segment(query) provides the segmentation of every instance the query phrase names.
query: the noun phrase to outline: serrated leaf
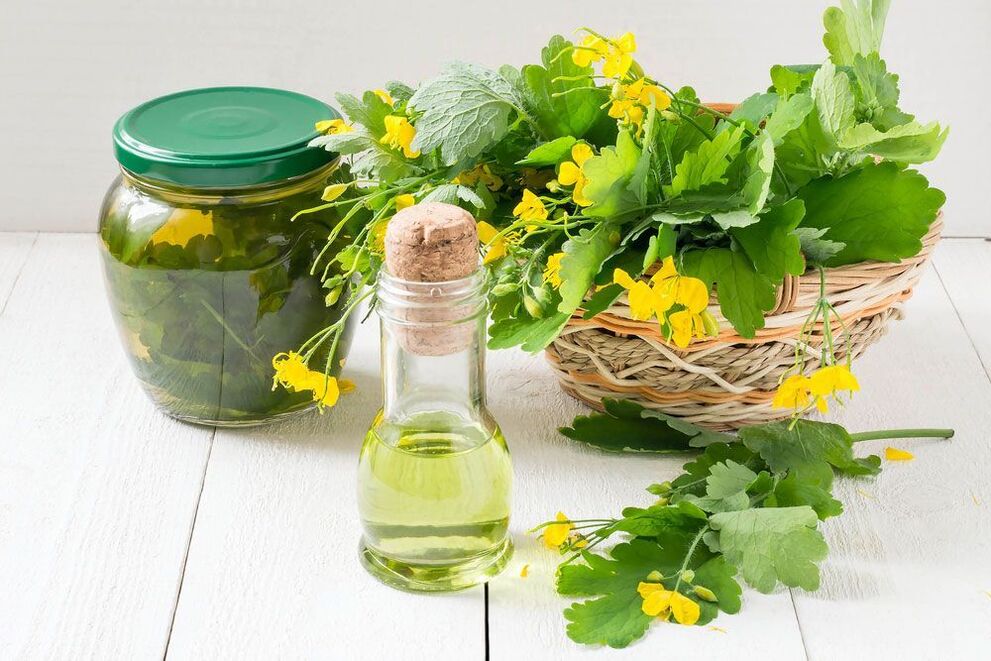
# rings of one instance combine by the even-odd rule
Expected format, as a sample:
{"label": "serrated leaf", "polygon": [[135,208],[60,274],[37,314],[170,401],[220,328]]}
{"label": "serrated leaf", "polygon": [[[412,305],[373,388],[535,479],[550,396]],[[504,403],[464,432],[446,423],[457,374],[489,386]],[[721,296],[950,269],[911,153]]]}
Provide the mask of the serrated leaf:
{"label": "serrated leaf", "polygon": [[783,205],[772,208],[762,215],[757,223],[741,229],[730,230],[731,235],[739,243],[758,271],[776,285],[781,283],[785,274],[800,275],[805,272],[805,262],[802,256],[800,239],[793,233],[804,216],[804,205],[801,200],[794,199]]}
{"label": "serrated leaf", "polygon": [[338,103],[351,121],[364,127],[367,132],[377,140],[385,134],[385,126],[384,121],[385,117],[393,112],[393,108],[382,100],[371,91],[366,91],[360,100],[352,95],[339,92],[336,97]]}
{"label": "serrated leaf", "polygon": [[569,319],[571,315],[567,313],[555,313],[540,319],[534,319],[528,316],[524,317],[510,317],[496,321],[489,326],[488,349],[502,349],[519,346],[525,351],[534,353],[542,350],[554,340]]}
{"label": "serrated leaf", "polygon": [[938,154],[948,134],[948,129],[944,130],[935,122],[924,126],[914,121],[891,128],[885,132],[879,130],[869,123],[859,123],[839,138],[839,146],[843,149],[864,151],[875,156],[906,164],[918,164],[933,160]]}
{"label": "serrated leaf", "polygon": [[815,511],[810,506],[783,508],[764,508],[718,513],[711,516],[709,522],[712,529],[718,531],[718,547],[726,561],[738,567],[745,581],[759,591],[765,593],[771,592],[779,582],[790,587],[800,587],[811,592],[819,587],[820,576],[817,563],[826,557],[829,548],[817,527],[818,519]]}
{"label": "serrated leaf", "polygon": [[410,100],[409,105],[422,115],[413,122],[417,131],[412,147],[427,153],[439,148],[443,164],[450,165],[475,157],[504,136],[508,132],[510,115],[518,109],[518,99],[511,83],[498,73],[473,64],[453,63],[440,76],[422,84]]}
{"label": "serrated leaf", "polygon": [[832,62],[837,65],[852,65],[856,54],[864,55],[879,51],[890,0],[842,0],[841,7],[830,7],[824,14],[823,21],[826,31],[822,41],[830,53]]}
{"label": "serrated leaf", "polygon": [[704,497],[689,497],[689,501],[708,512],[724,512],[745,509],[750,506],[750,497],[747,490],[757,478],[757,474],[745,466],[731,460],[712,465],[706,480],[706,491]]}
{"label": "serrated leaf", "polygon": [[811,88],[811,95],[816,107],[820,123],[825,134],[835,143],[855,125],[855,99],[846,73],[837,70],[830,61],[821,66],[814,76]]}
{"label": "serrated leaf", "polygon": [[892,262],[918,254],[922,247],[921,241],[945,200],[945,194],[930,186],[924,176],[912,170],[902,170],[894,162],[867,165],[840,178],[826,177],[813,181],[797,192],[805,204],[806,214],[801,226],[826,229],[825,239],[844,243],[845,247],[827,263],[832,266],[859,262],[870,259]]}
{"label": "serrated leaf", "polygon": [[583,229],[576,235],[566,241],[562,247],[563,256],[560,266],[561,283],[559,289],[561,301],[557,308],[559,312],[570,314],[580,306],[606,258],[611,254],[618,244],[618,237],[613,237],[613,231],[607,226],[602,224],[590,229]]}
{"label": "serrated leaf", "polygon": [[672,481],[672,487],[679,490],[696,495],[705,495],[705,481],[712,466],[720,462],[731,460],[742,465],[746,465],[759,459],[755,453],[741,443],[716,443],[708,446],[703,453],[683,466],[684,473]]}
{"label": "serrated leaf", "polygon": [[[764,120],[775,108],[779,99],[777,93],[758,93],[749,97],[734,108],[730,115],[731,119],[747,122],[752,130],[757,129]],[[720,126],[727,128],[731,125],[726,123]]]}
{"label": "serrated leaf", "polygon": [[823,266],[845,247],[844,243],[832,241],[821,237],[827,232],[827,228],[798,227],[792,233],[799,239],[802,251],[809,265]]}
{"label": "serrated leaf", "polygon": [[793,95],[786,99],[779,100],[777,106],[765,124],[764,131],[772,136],[775,145],[781,144],[786,135],[801,126],[815,105],[810,93],[804,92]]}
{"label": "serrated leaf", "polygon": [[763,208],[770,192],[771,179],[774,171],[775,155],[773,137],[767,132],[761,132],[752,142],[748,148],[747,155],[748,175],[743,187],[743,196],[747,204],[747,209],[752,216],[756,216]]}
{"label": "serrated leaf", "polygon": [[603,402],[607,412],[575,417],[571,427],[560,428],[560,433],[573,440],[583,442],[608,452],[638,452],[665,453],[684,452],[691,449],[690,440],[697,434],[687,433],[672,426],[668,420],[658,417],[640,415],[645,409],[636,403],[606,398]]}
{"label": "serrated leaf", "polygon": [[677,196],[683,192],[699,190],[704,186],[717,183],[727,183],[725,176],[733,159],[739,154],[744,131],[742,127],[721,132],[712,139],[702,142],[695,151],[685,153],[675,169],[675,175],[670,185],[665,187],[664,193],[668,197]]}
{"label": "serrated leaf", "polygon": [[571,158],[571,148],[578,142],[573,136],[563,136],[542,144],[533,149],[525,158],[516,162],[517,166],[540,167],[555,166]]}
{"label": "serrated leaf", "polygon": [[606,99],[606,95],[594,85],[591,67],[578,67],[570,56],[572,42],[556,34],[542,51],[543,66],[529,65],[522,68],[522,78],[528,90],[527,98],[540,133],[549,138],[568,136],[581,138],[593,127],[601,113],[599,107]]}
{"label": "serrated leaf", "polygon": [[777,302],[775,285],[765,276],[757,272],[751,262],[744,254],[725,248],[710,248],[702,250],[690,250],[683,255],[683,265],[685,274],[699,278],[711,288],[715,285],[721,312],[742,337],[754,337],[756,330],[764,327],[764,312],[773,309]]}
{"label": "serrated leaf", "polygon": [[807,90],[811,83],[815,73],[820,65],[775,65],[769,70],[773,88],[781,97],[785,99],[799,92]]}
{"label": "serrated leaf", "polygon": [[352,132],[318,136],[308,143],[308,147],[320,147],[327,151],[345,155],[353,154],[376,147],[376,140],[363,132],[353,131]]}
{"label": "serrated leaf", "polygon": [[588,181],[584,189],[584,195],[594,203],[585,210],[585,214],[594,217],[614,217],[638,206],[637,197],[628,187],[637,165],[641,153],[632,136],[627,131],[621,131],[618,135],[615,147],[604,147],[599,154],[586,160],[582,169]]}
{"label": "serrated leaf", "polygon": [[833,498],[830,492],[817,484],[801,480],[797,475],[791,474],[777,484],[774,490],[763,502],[763,507],[780,507],[809,506],[814,510],[821,521],[829,517],[841,515],[844,507],[841,502]]}

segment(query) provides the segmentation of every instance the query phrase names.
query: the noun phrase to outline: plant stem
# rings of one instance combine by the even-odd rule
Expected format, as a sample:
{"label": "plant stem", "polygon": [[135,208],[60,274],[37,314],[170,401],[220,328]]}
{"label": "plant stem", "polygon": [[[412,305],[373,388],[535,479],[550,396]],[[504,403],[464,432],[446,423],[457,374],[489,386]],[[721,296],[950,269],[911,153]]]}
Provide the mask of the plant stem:
{"label": "plant stem", "polygon": [[849,434],[853,442],[886,439],[923,438],[937,438],[948,439],[953,437],[955,433],[953,429],[943,428],[918,428],[914,429],[893,429],[854,433]]}

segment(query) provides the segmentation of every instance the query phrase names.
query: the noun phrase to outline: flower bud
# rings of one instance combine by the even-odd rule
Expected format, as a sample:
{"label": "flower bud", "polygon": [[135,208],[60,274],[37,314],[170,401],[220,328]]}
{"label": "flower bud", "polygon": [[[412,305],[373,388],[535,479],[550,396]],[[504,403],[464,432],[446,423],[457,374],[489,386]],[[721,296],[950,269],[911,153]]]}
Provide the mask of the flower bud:
{"label": "flower bud", "polygon": [[719,325],[715,318],[708,310],[704,310],[701,314],[704,329],[706,336],[713,337],[718,336],[719,332]]}
{"label": "flower bud", "polygon": [[540,303],[530,295],[524,293],[523,299],[524,307],[531,316],[538,319],[542,318],[544,310]]}
{"label": "flower bud", "polygon": [[696,595],[705,601],[714,602],[718,601],[717,596],[710,590],[702,586],[694,586],[693,590]]}
{"label": "flower bud", "polygon": [[693,570],[687,569],[682,571],[680,576],[681,580],[687,583],[692,583],[695,577],[695,573]]}
{"label": "flower bud", "polygon": [[518,287],[518,285],[511,283],[505,283],[494,286],[491,293],[496,296],[503,296],[511,293],[515,291]]}
{"label": "flower bud", "polygon": [[652,582],[661,582],[664,576],[658,571],[653,569],[646,577],[647,581]]}

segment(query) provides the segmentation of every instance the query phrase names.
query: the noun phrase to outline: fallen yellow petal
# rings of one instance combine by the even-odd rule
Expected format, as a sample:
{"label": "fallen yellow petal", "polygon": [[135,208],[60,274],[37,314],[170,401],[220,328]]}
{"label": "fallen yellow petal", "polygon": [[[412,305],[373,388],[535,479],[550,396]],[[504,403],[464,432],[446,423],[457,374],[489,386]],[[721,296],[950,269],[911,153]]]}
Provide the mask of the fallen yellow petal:
{"label": "fallen yellow petal", "polygon": [[712,625],[708,627],[709,630],[724,634],[728,633],[723,629],[717,626]]}
{"label": "fallen yellow petal", "polygon": [[914,459],[914,455],[908,451],[891,447],[887,447],[885,450],[885,458],[889,461],[909,461]]}
{"label": "fallen yellow petal", "polygon": [[524,564],[521,569],[520,572],[520,577],[525,579],[528,576],[529,564]]}

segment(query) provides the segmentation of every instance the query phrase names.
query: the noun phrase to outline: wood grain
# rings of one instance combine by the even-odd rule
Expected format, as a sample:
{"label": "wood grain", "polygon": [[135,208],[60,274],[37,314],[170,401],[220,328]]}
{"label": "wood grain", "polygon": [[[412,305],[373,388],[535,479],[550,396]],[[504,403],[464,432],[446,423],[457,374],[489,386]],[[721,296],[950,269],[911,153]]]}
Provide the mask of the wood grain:
{"label": "wood grain", "polygon": [[[103,290],[94,235],[41,235],[18,279],[0,321],[0,345],[4,366],[0,373],[0,606],[0,659],[116,659],[160,658],[164,651],[212,430],[176,424],[157,412],[140,390],[127,365],[110,318]],[[22,253],[26,236],[0,235],[0,254]],[[0,287],[8,280],[7,260],[2,261]]]}
{"label": "wood grain", "polygon": [[[957,434],[953,440],[914,440],[865,443],[860,452],[881,453],[887,445],[908,449],[917,456],[912,462],[884,462],[882,475],[873,480],[841,480],[836,496],[846,504],[846,513],[823,527],[832,552],[823,567],[823,589],[813,594],[795,592],[796,604],[811,659],[864,658],[965,659],[985,657],[991,639],[991,515],[991,449],[986,431],[991,427],[991,384],[936,274],[929,273],[906,307],[906,319],[893,325],[888,336],[868,352],[855,368],[862,388],[851,405],[831,418],[856,431],[900,427],[955,427]],[[973,318],[988,317],[988,303],[969,298],[976,285],[991,277],[987,256],[948,240],[937,249],[936,263],[941,273],[946,266],[967,277],[945,279],[951,296],[967,298]]]}
{"label": "wood grain", "polygon": [[19,277],[38,236],[36,233],[9,233],[0,235],[0,316],[2,314],[9,296]]}
{"label": "wood grain", "polygon": [[358,452],[364,435],[380,403],[377,320],[373,317],[357,332],[346,375],[357,383],[357,390],[323,415],[309,413],[272,427],[240,432],[217,430],[169,649],[169,658],[307,659],[484,659],[485,604],[482,587],[455,594],[422,596],[402,593],[381,585],[365,573],[358,561],[359,525],[355,493]]}

